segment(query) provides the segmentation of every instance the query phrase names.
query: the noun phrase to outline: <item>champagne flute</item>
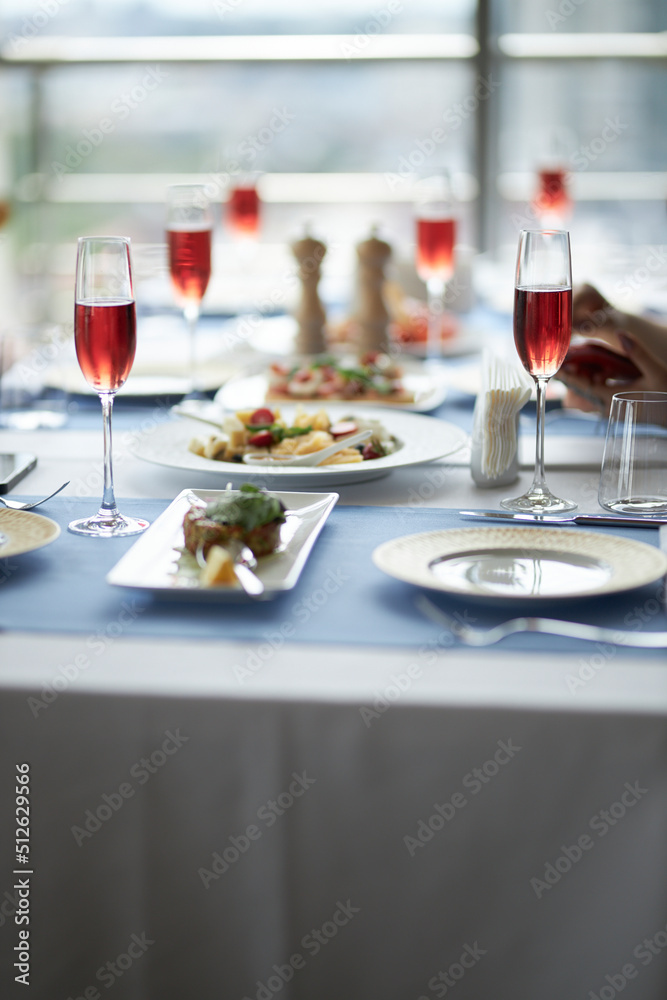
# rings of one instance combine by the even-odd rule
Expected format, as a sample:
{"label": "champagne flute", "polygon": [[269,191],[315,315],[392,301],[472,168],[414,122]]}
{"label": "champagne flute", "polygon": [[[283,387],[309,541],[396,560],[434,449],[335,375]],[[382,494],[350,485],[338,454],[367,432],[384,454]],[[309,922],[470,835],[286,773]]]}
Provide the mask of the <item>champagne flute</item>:
{"label": "champagne flute", "polygon": [[136,346],[136,316],[131,271],[129,239],[122,237],[83,237],[78,240],[75,299],[75,344],[78,362],[86,380],[98,393],[102,407],[104,435],[104,489],[102,503],[96,515],[71,522],[68,527],[71,532],[96,537],[115,537],[136,534],[148,527],[147,520],[124,517],[118,510],[114,495],[112,457],[112,410],[115,393],[126,381],[133,364]]}
{"label": "champagne flute", "polygon": [[260,223],[260,200],[257,188],[257,178],[253,175],[248,177],[242,177],[230,187],[226,210],[226,218],[228,227],[235,238],[246,241],[256,241],[259,235]]}
{"label": "champagne flute", "polygon": [[520,232],[516,272],[514,311],[514,338],[517,352],[524,367],[536,382],[537,392],[536,456],[533,483],[527,492],[518,498],[502,500],[500,505],[506,509],[534,513],[568,511],[576,508],[577,503],[554,496],[546,484],[544,466],[545,393],[548,381],[560,368],[570,343],[572,320],[572,285],[569,232],[555,230],[524,231]]}
{"label": "champagne flute", "polygon": [[211,273],[212,219],[209,201],[203,185],[172,185],[167,192],[167,236],[170,274],[176,297],[182,305],[189,331],[190,351],[190,385],[189,398],[199,398],[201,394],[197,386],[197,369],[195,337],[202,299],[208,285]]}
{"label": "champagne flute", "polygon": [[444,177],[445,190],[431,191],[417,208],[416,226],[417,230],[416,267],[418,276],[426,283],[428,311],[427,355],[429,359],[438,358],[441,352],[442,317],[446,287],[454,272],[454,248],[456,237],[456,221],[451,202],[448,179]]}

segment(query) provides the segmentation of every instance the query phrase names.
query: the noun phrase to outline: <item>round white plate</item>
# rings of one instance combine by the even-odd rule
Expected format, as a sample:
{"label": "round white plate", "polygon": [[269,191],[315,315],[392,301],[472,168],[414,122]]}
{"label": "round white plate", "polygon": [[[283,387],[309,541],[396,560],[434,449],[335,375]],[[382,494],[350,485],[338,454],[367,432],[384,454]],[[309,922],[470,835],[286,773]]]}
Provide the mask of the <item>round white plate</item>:
{"label": "round white plate", "polygon": [[[393,453],[384,457],[355,464],[324,467],[287,467],[274,469],[258,468],[240,463],[222,462],[204,458],[188,451],[188,443],[194,437],[202,438],[215,431],[198,422],[187,419],[162,424],[150,431],[133,446],[133,453],[139,458],[159,465],[190,471],[206,472],[223,477],[225,482],[259,481],[270,488],[294,489],[303,487],[328,489],[332,485],[362,482],[381,477],[398,468],[432,461],[452,454],[468,444],[468,435],[459,427],[429,416],[366,406],[359,414],[365,419],[377,419],[400,443],[400,447]],[[332,403],[323,407],[333,420],[355,414],[355,405]],[[280,405],[281,412],[288,422],[295,408],[292,404]],[[316,411],[321,406],[316,402],[305,405],[307,410]]]}
{"label": "round white plate", "polygon": [[0,559],[21,554],[35,550],[52,542],[60,535],[60,527],[56,522],[44,516],[32,512],[0,508]]}
{"label": "round white plate", "polygon": [[373,562],[388,575],[415,585],[464,596],[500,599],[539,599],[574,598],[606,594],[632,589],[655,581],[667,572],[667,556],[655,547],[619,536],[561,528],[503,526],[497,527],[450,529],[405,536],[384,543],[373,552]]}
{"label": "round white plate", "polygon": [[[443,403],[447,395],[447,387],[444,380],[424,371],[419,363],[412,363],[411,367],[401,366],[405,370],[400,382],[414,395],[414,402],[383,402],[377,399],[369,400],[334,401],[348,407],[361,405],[364,409],[369,406],[395,410],[422,413],[431,412]],[[249,373],[232,378],[219,390],[214,398],[215,402],[224,409],[235,410],[254,408],[265,405],[276,406],[283,409],[285,404],[282,400],[270,400],[267,404],[268,375],[265,371]],[[303,399],[303,406],[329,407],[329,401],[321,399]],[[284,402],[297,403],[298,399]]]}

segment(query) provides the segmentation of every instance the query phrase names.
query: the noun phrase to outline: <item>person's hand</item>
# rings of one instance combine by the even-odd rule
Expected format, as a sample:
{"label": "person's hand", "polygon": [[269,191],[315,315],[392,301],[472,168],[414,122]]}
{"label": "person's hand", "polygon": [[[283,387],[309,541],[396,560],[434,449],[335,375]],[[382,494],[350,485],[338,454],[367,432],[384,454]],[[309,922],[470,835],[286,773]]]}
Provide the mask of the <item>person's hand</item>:
{"label": "person's hand", "polygon": [[622,326],[621,315],[596,288],[587,283],[574,290],[573,303],[572,332],[588,338],[603,340],[618,350],[619,346],[618,333]]}
{"label": "person's hand", "polygon": [[623,353],[633,361],[641,373],[640,377],[631,381],[617,382],[604,382],[596,381],[567,372],[567,362],[562,367],[558,375],[559,379],[567,385],[568,391],[564,400],[564,406],[588,411],[597,410],[608,414],[613,395],[618,392],[647,390],[667,392],[667,365],[663,360],[658,358],[632,337],[624,332],[618,335],[618,343]]}

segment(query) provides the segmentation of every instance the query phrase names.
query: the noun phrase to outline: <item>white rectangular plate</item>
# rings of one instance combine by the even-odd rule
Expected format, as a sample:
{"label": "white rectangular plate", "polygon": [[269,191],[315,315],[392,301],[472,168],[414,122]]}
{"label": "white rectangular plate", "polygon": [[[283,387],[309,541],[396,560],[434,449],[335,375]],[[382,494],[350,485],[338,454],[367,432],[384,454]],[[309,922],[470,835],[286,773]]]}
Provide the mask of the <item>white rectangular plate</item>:
{"label": "white rectangular plate", "polygon": [[[107,575],[107,582],[116,586],[147,590],[159,596],[202,599],[218,602],[245,600],[257,600],[247,596],[240,586],[204,586],[177,572],[179,548],[183,546],[183,519],[190,506],[221,498],[226,491],[214,490],[186,489],[179,494],[168,507],[135,543]],[[281,545],[275,553],[259,559],[256,573],[266,587],[261,599],[269,599],[295,586],[312,548],[339,496],[335,493],[271,492],[282,501],[286,509],[286,520],[281,529]]]}

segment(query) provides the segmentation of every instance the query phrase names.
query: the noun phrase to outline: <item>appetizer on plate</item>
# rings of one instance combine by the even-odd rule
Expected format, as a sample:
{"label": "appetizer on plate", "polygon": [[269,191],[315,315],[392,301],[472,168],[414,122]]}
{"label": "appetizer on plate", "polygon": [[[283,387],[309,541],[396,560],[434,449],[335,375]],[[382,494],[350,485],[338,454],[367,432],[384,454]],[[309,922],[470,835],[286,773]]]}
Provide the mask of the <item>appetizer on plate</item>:
{"label": "appetizer on plate", "polygon": [[[241,486],[239,491],[230,493],[204,506],[192,506],[184,517],[183,526],[185,551],[196,561],[200,582],[209,585],[223,584],[232,585],[236,584],[233,553],[229,549],[239,543],[248,547],[257,558],[269,555],[276,551],[280,543],[280,527],[285,521],[285,507],[279,499],[247,482]],[[184,568],[194,569],[193,563],[190,559]]]}
{"label": "appetizer on plate", "polygon": [[414,393],[406,389],[401,380],[403,373],[387,354],[369,353],[358,358],[338,359],[331,357],[314,358],[308,361],[288,362],[274,362],[269,369],[267,400],[355,400],[406,403],[414,402]]}
{"label": "appetizer on plate", "polygon": [[373,434],[364,445],[343,448],[322,463],[326,465],[358,463],[382,457],[395,451],[398,444],[379,421],[352,415],[333,421],[324,409],[309,414],[302,406],[297,406],[291,422],[284,420],[279,410],[262,407],[253,411],[239,411],[224,418],[221,434],[211,436],[207,439],[193,438],[189,444],[189,451],[206,458],[227,462],[242,462],[244,455],[283,457],[316,453],[333,444],[368,428]]}

